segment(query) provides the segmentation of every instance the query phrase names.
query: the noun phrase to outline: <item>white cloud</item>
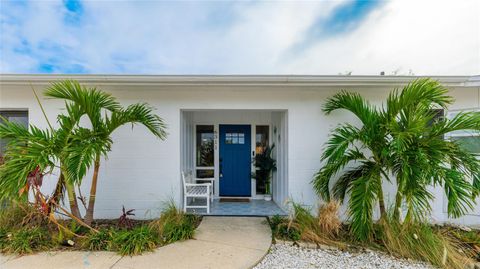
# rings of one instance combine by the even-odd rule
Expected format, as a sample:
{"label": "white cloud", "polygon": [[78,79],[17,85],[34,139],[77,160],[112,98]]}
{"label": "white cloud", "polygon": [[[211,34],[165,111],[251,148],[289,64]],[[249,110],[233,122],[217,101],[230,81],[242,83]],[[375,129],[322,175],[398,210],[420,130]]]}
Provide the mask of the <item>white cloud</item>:
{"label": "white cloud", "polygon": [[[411,69],[415,74],[424,75],[480,74],[480,5],[478,1],[416,1],[394,0],[385,3],[375,10],[353,31],[321,39],[304,50],[291,54],[292,47],[303,39],[313,23],[329,15],[333,8],[341,5],[343,1],[299,2],[266,2],[256,3],[246,2],[230,4],[210,2],[206,3],[180,2],[116,2],[88,1],[83,3],[84,13],[78,26],[66,24],[64,18],[67,12],[60,1],[47,3],[30,2],[28,7],[16,6],[0,11],[2,23],[1,30],[0,72],[27,73],[37,72],[39,64],[53,62],[57,65],[53,72],[66,72],[69,66],[83,66],[88,73],[206,74],[336,74],[350,70],[355,74],[377,74],[381,71],[406,73]],[[31,51],[27,53],[17,52],[22,40],[27,41]],[[44,43],[61,45],[50,49],[41,48]]]}

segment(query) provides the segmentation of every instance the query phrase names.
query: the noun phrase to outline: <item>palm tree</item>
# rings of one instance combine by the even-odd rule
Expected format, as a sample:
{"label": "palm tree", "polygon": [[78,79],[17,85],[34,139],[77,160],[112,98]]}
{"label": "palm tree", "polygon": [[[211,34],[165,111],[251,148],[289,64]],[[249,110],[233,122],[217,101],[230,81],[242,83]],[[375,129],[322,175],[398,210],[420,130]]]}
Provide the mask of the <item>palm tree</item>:
{"label": "palm tree", "polygon": [[[10,138],[5,156],[4,163],[0,167],[0,199],[18,199],[19,191],[28,187],[27,176],[33,171],[40,170],[42,174],[50,173],[56,169],[60,171],[56,187],[51,197],[51,205],[56,206],[63,197],[64,192],[67,191],[71,213],[74,218],[82,220],[74,186],[80,186],[88,170],[93,166],[93,176],[89,200],[84,222],[90,226],[93,218],[97,182],[101,156],[106,156],[110,150],[112,144],[111,133],[120,126],[128,123],[144,125],[156,136],[162,139],[166,138],[165,125],[162,119],[153,113],[153,109],[146,104],[133,104],[124,109],[111,95],[93,88],[88,88],[75,81],[68,80],[52,84],[45,92],[48,97],[65,99],[66,113],[58,115],[57,120],[60,128],[55,129],[51,126],[46,131],[31,125],[29,129],[16,123],[5,121],[0,124],[0,138]],[[79,120],[86,115],[91,123],[91,128],[82,127]]]}
{"label": "palm tree", "polygon": [[[443,140],[443,135],[451,131],[467,129],[472,130],[480,130],[480,115],[476,113],[462,113],[454,119],[434,121],[433,108],[445,108],[454,101],[447,94],[448,90],[435,81],[428,79],[419,79],[405,86],[402,91],[395,90],[388,96],[385,106],[380,108],[371,105],[357,93],[342,92],[327,100],[323,110],[328,114],[336,110],[343,109],[350,111],[362,122],[360,127],[345,123],[333,130],[322,157],[325,164],[313,178],[314,190],[325,200],[330,200],[332,191],[335,199],[343,201],[349,193],[349,214],[353,232],[360,241],[370,239],[373,223],[373,214],[375,203],[379,205],[380,219],[386,219],[386,208],[382,186],[384,180],[391,181],[390,174],[396,179],[397,191],[394,216],[398,219],[401,204],[405,201],[408,208],[407,219],[418,219],[420,211],[430,209],[429,203],[433,197],[426,186],[443,184],[449,200],[449,215],[458,216],[466,212],[472,205],[471,195],[476,193],[479,185],[478,181],[479,163],[474,156],[461,148],[456,142]],[[473,184],[468,183],[466,176],[474,176]],[[330,182],[339,175],[331,191]]]}
{"label": "palm tree", "polygon": [[[86,88],[73,81],[67,81],[54,84],[44,92],[46,96],[65,100],[68,106],[78,107],[78,109],[86,114],[91,124],[90,129],[77,126],[74,137],[75,142],[70,144],[66,149],[66,156],[65,163],[72,177],[84,176],[89,166],[78,165],[83,162],[93,163],[93,173],[88,205],[84,221],[89,226],[93,220],[94,209],[100,164],[101,156],[106,157],[111,148],[112,142],[111,135],[117,128],[126,124],[139,124],[143,125],[155,136],[163,140],[166,136],[166,127],[163,120],[157,115],[153,113],[153,108],[144,103],[137,103],[124,108],[117,103],[114,98],[107,94],[99,91],[93,88]],[[104,110],[111,112],[108,115]]]}

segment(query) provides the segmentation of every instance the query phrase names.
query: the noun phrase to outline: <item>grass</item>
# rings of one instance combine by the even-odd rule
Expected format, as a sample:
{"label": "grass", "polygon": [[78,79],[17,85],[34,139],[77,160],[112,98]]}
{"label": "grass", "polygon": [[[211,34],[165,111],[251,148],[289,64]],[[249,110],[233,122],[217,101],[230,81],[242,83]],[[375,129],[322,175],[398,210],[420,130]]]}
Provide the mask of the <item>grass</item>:
{"label": "grass", "polygon": [[125,256],[126,255],[138,255],[142,253],[147,251],[151,251],[156,248],[159,243],[160,243],[159,239],[158,234],[153,231],[147,226],[140,226],[134,228],[131,230],[121,230],[114,233],[113,238],[112,244],[113,248],[121,255]]}
{"label": "grass", "polygon": [[71,220],[57,220],[61,227],[49,222],[48,218],[41,214],[31,204],[10,204],[7,208],[0,210],[0,252],[21,255],[47,250],[61,250],[68,249],[98,251],[115,251],[122,255],[136,255],[173,242],[192,238],[200,220],[199,217],[183,213],[171,202],[162,212],[158,219],[147,221],[132,220],[133,225],[127,229],[119,227],[117,220],[106,220],[96,223],[91,231]]}
{"label": "grass", "polygon": [[115,230],[111,229],[101,229],[97,232],[90,231],[86,236],[86,238],[84,241],[84,247],[92,251],[107,251],[111,250],[111,245],[112,243]]}
{"label": "grass", "polygon": [[376,237],[381,241],[383,247],[392,255],[406,258],[424,261],[428,262],[436,266],[446,268],[455,268],[462,269],[471,262],[471,257],[473,257],[473,253],[464,247],[464,243],[444,233],[440,230],[436,230],[430,225],[422,223],[407,223],[401,224],[391,220],[383,220],[380,224],[381,229],[377,229]]}
{"label": "grass", "polygon": [[13,253],[21,255],[33,253],[38,251],[45,250],[52,246],[52,242],[49,234],[47,230],[40,228],[24,228],[7,235],[7,239],[8,240],[4,241],[5,246],[1,250],[6,253]]}
{"label": "grass", "polygon": [[480,242],[480,233],[475,231],[469,232],[461,232],[457,229],[448,229],[435,227],[424,223],[400,223],[393,221],[390,217],[375,224],[375,232],[372,240],[367,242],[359,242],[352,239],[349,225],[343,225],[338,217],[339,204],[334,201],[320,207],[316,216],[311,213],[312,209],[296,203],[291,203],[293,211],[289,219],[276,216],[269,219],[274,237],[295,241],[300,240],[333,246],[342,249],[349,248],[353,250],[359,248],[369,248],[387,252],[393,256],[423,261],[427,262],[441,268],[455,268],[462,269],[471,262],[474,255],[472,246]]}
{"label": "grass", "polygon": [[150,223],[150,228],[158,233],[162,239],[162,243],[167,244],[177,241],[181,241],[193,238],[195,230],[197,226],[199,221],[199,217],[194,215],[186,214],[182,211],[177,208],[173,202],[169,202],[165,208],[162,212],[160,218]]}

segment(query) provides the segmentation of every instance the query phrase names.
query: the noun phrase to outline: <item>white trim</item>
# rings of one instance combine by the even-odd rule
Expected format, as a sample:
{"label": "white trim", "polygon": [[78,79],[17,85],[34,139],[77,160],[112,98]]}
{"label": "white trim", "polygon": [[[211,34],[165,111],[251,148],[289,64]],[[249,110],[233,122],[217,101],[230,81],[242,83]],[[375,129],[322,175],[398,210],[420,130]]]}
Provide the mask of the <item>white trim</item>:
{"label": "white trim", "polygon": [[181,86],[185,85],[202,86],[228,85],[249,86],[352,86],[360,87],[363,86],[383,86],[402,85],[410,82],[415,79],[425,77],[430,77],[448,86],[478,87],[480,83],[477,77],[473,76],[371,76],[367,75],[361,76],[344,76],[338,75],[334,76],[318,75],[192,75],[98,75],[76,75],[60,74],[56,75],[38,74],[0,74],[0,85],[47,85],[56,80],[71,79],[77,80],[83,83],[98,85],[146,86],[150,85],[157,86]]}

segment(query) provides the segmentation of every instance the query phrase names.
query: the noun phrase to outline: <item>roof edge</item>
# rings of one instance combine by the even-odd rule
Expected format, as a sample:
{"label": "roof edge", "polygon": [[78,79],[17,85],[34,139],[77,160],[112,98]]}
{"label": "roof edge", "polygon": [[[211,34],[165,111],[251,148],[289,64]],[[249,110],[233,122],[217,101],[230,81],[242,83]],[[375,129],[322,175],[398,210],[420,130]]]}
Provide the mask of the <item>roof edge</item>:
{"label": "roof edge", "polygon": [[358,76],[348,76],[336,75],[332,76],[322,75],[99,75],[81,75],[57,74],[53,75],[47,74],[0,74],[0,85],[47,85],[54,81],[66,79],[74,79],[86,84],[103,85],[157,86],[209,85],[213,86],[217,85],[260,86],[381,86],[402,85],[418,78],[430,77],[439,81],[447,86],[475,87],[480,86],[480,76],[370,76],[366,75]]}

